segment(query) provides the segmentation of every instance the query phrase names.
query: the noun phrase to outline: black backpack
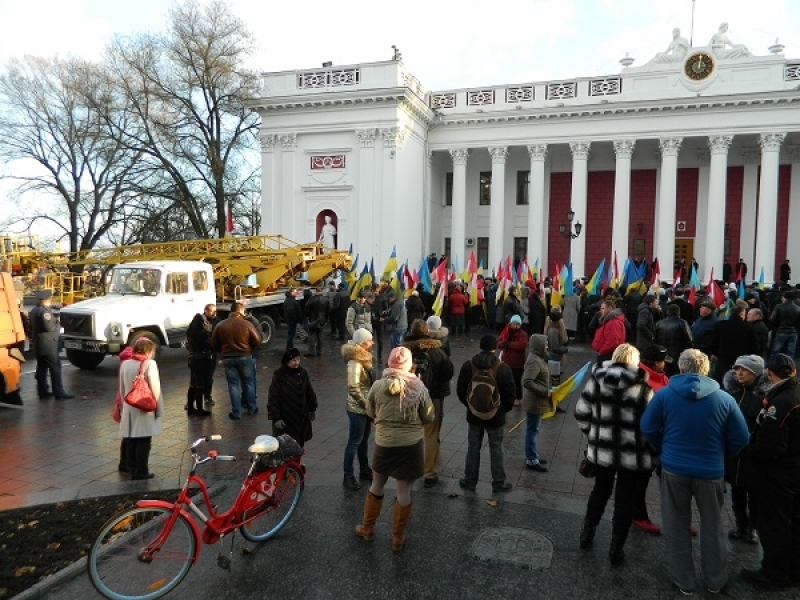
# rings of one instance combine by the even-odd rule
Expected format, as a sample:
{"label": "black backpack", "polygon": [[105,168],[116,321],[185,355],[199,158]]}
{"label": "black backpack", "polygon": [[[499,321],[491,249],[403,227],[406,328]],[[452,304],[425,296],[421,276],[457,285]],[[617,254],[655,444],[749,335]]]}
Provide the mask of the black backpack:
{"label": "black backpack", "polygon": [[423,350],[412,351],[412,359],[414,367],[414,372],[423,383],[431,396],[434,392],[433,388],[434,384],[433,369],[433,364],[428,352]]}

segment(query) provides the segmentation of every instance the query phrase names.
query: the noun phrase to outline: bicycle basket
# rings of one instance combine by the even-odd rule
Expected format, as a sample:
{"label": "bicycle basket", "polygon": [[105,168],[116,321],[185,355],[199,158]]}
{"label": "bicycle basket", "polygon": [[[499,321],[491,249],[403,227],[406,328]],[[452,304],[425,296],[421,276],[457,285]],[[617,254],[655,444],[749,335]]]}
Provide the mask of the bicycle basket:
{"label": "bicycle basket", "polygon": [[273,468],[279,467],[292,457],[302,455],[304,452],[303,448],[287,433],[277,437],[278,445],[278,449],[271,452],[261,454],[257,457],[254,473],[260,473]]}

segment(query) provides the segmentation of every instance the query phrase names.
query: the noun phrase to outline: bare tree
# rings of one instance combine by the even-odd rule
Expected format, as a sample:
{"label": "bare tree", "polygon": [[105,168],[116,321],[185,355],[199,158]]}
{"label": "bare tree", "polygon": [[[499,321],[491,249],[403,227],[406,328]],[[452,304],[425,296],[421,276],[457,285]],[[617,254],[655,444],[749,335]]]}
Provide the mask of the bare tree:
{"label": "bare tree", "polygon": [[224,236],[226,228],[226,201],[251,191],[255,168],[242,155],[255,149],[258,116],[244,104],[255,95],[259,82],[258,76],[244,68],[243,63],[252,49],[253,39],[241,21],[232,14],[225,3],[218,0],[202,5],[190,0],[171,9],[167,34],[115,39],[109,51],[112,73],[136,114],[136,123],[116,130],[117,138],[130,148],[142,153],[142,161],[150,171],[144,191],[178,205],[186,215],[196,237]]}
{"label": "bare tree", "polygon": [[97,64],[78,59],[49,59],[26,57],[20,60],[12,60],[0,81],[0,158],[14,167],[5,177],[20,182],[16,195],[25,205],[20,211],[21,228],[29,230],[37,221],[48,221],[69,240],[69,250],[90,249],[116,224],[121,215],[120,210],[130,185],[138,178],[137,163],[138,151],[127,146],[109,134],[109,124],[114,123],[116,128],[125,127],[124,97],[117,94]]}

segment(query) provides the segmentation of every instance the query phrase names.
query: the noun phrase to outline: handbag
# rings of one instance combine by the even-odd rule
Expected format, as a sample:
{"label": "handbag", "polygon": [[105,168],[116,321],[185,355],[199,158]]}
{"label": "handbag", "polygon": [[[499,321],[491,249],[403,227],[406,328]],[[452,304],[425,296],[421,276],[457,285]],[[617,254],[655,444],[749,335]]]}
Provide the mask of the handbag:
{"label": "handbag", "polygon": [[121,421],[121,404],[119,404],[115,403],[114,408],[112,412],[112,418],[115,422],[120,423]]}
{"label": "handbag", "polygon": [[579,474],[587,478],[592,478],[596,475],[595,471],[595,467],[593,463],[588,459],[587,450],[584,450],[584,457],[581,461],[579,465],[578,470]]}
{"label": "handbag", "polygon": [[142,361],[137,374],[133,381],[132,388],[125,397],[125,402],[131,406],[145,412],[152,412],[156,410],[157,406],[157,401],[144,375],[145,368],[150,361]]}

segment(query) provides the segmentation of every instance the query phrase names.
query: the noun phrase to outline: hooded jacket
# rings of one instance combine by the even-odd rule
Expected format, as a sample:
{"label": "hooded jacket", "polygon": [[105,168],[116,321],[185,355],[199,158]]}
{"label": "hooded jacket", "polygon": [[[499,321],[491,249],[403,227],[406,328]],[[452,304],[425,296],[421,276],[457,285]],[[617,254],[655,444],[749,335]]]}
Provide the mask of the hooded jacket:
{"label": "hooded jacket", "polygon": [[341,353],[347,368],[347,388],[348,392],[347,405],[347,411],[356,414],[366,414],[366,398],[375,379],[373,370],[372,353],[357,344],[347,343],[341,346]]}
{"label": "hooded jacket", "polygon": [[451,350],[449,340],[449,329],[443,326],[438,329],[429,329],[429,337],[441,341],[442,349],[449,358],[451,355]]}
{"label": "hooded jacket", "polygon": [[507,328],[507,339],[498,339],[498,349],[502,349],[502,361],[512,368],[521,370],[524,368],[528,346],[528,335],[521,327],[514,329],[509,326]]}
{"label": "hooded jacket", "polygon": [[647,382],[647,374],[637,366],[609,362],[594,366],[591,377],[576,404],[575,415],[579,427],[588,439],[587,458],[593,463],[600,466],[629,470],[650,470],[653,464],[652,459],[653,450],[640,431],[640,420],[653,393]]}
{"label": "hooded jacket", "polygon": [[[762,407],[762,401],[765,397],[770,387],[769,381],[765,374],[758,377],[752,386],[746,387],[741,384],[736,377],[735,371],[732,369],[725,373],[723,380],[723,388],[732,395],[743,415],[749,431],[752,433],[756,427],[756,419]],[[756,465],[748,456],[748,448],[746,448],[736,457],[726,459],[725,468],[725,479],[733,485],[746,487],[752,485],[757,480]]]}
{"label": "hooded jacket", "polygon": [[546,362],[546,353],[547,337],[541,334],[535,334],[530,337],[528,345],[528,352],[522,376],[522,407],[525,412],[533,414],[544,414],[552,410],[551,401],[549,397],[550,389],[550,376],[548,366]]}
{"label": "hooded jacket", "polygon": [[755,461],[762,476],[770,487],[777,485],[797,491],[800,490],[800,383],[796,377],[791,377],[772,386],[766,395],[766,403],[763,407],[747,455]]}
{"label": "hooded jacket", "polygon": [[709,480],[721,479],[724,474],[724,461],[726,456],[735,457],[749,442],[749,434],[745,420],[733,397],[719,388],[719,384],[711,378],[692,373],[683,373],[670,378],[668,385],[654,395],[641,419],[641,431],[651,444],[661,452],[661,463],[664,470],[674,475]]}
{"label": "hooded jacket", "polygon": [[[491,429],[504,426],[506,419],[506,413],[513,408],[516,393],[513,375],[509,366],[502,362],[497,369],[495,377],[500,398],[500,406],[495,415],[489,420],[480,419],[467,409],[467,422],[484,428]],[[460,402],[467,407],[467,393],[472,376],[472,363],[478,369],[489,369],[499,360],[493,351],[481,351],[471,359],[464,362],[460,370],[457,382],[457,395]]]}

